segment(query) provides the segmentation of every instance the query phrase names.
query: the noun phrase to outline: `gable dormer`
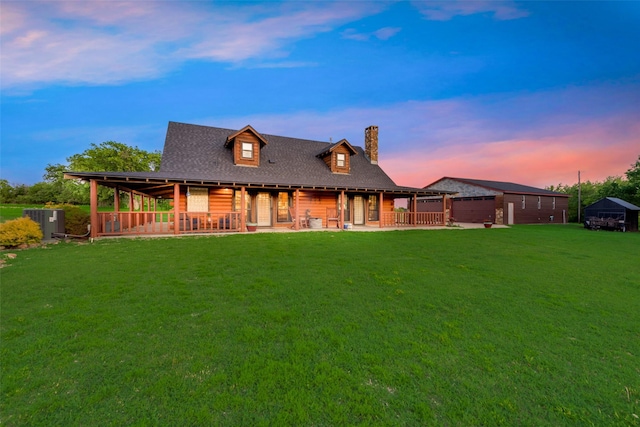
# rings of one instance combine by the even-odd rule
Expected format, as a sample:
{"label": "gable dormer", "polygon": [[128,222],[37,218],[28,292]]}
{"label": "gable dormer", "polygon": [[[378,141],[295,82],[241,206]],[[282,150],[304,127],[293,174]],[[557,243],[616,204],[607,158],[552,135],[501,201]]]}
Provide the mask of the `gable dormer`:
{"label": "gable dormer", "polygon": [[231,147],[233,152],[234,165],[252,166],[256,167],[260,165],[260,151],[267,143],[266,139],[263,137],[254,129],[249,124],[240,130],[228,136],[224,147]]}
{"label": "gable dormer", "polygon": [[356,155],[357,152],[346,139],[342,139],[334,144],[330,145],[327,149],[317,155],[320,158],[325,162],[330,169],[332,173],[342,173],[346,174],[350,173],[351,156]]}

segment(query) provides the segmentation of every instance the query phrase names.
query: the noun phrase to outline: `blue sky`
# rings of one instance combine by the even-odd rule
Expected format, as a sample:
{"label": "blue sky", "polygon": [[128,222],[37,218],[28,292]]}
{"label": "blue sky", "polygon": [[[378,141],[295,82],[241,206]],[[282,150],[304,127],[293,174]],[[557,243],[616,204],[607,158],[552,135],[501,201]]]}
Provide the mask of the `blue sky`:
{"label": "blue sky", "polygon": [[577,171],[582,170],[582,179],[596,181],[623,174],[640,155],[640,1],[528,1],[413,2],[353,1],[230,2],[184,1],[1,1],[1,177],[13,184],[41,182],[46,164],[63,163],[71,155],[84,151],[90,144],[113,140],[149,150],[162,150],[167,123],[173,121],[238,129],[250,123],[258,132],[327,141],[347,138],[351,144],[363,146],[365,126],[380,126],[380,165],[400,185],[422,187],[444,176],[511,181],[540,187],[577,182]]}

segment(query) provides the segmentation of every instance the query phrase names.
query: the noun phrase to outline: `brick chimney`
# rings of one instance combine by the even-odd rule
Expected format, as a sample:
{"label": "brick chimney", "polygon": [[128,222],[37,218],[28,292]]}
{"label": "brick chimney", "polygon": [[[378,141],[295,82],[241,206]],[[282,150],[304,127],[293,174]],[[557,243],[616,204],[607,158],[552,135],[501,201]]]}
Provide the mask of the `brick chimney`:
{"label": "brick chimney", "polygon": [[371,164],[378,164],[378,126],[372,126],[365,128],[365,153],[366,157],[370,160]]}

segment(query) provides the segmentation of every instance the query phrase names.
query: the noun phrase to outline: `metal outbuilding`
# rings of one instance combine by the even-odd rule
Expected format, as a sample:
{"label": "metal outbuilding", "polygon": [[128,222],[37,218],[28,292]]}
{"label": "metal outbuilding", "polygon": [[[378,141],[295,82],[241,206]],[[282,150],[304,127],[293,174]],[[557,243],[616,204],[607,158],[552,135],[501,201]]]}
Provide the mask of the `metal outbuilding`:
{"label": "metal outbuilding", "polygon": [[[569,195],[553,191],[510,182],[482,180],[464,178],[445,177],[423,188],[425,189],[447,191],[454,194],[447,199],[449,216],[457,222],[481,223],[487,221],[497,224],[509,225],[514,224],[567,223],[567,216]],[[439,212],[443,210],[441,200],[428,197],[420,197],[418,201],[418,212]]]}
{"label": "metal outbuilding", "polygon": [[638,231],[638,219],[640,211],[640,207],[634,205],[621,199],[613,197],[605,197],[590,205],[584,209],[584,216],[585,220],[584,224],[585,228],[614,230],[625,231]]}

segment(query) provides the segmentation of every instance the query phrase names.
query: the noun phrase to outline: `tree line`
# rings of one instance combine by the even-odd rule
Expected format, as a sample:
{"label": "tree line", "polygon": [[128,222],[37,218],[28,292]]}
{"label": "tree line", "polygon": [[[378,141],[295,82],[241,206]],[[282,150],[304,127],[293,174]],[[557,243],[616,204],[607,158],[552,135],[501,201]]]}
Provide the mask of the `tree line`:
{"label": "tree line", "polygon": [[[74,204],[89,204],[89,187],[88,183],[64,179],[64,173],[71,171],[77,172],[90,171],[134,172],[159,171],[161,159],[161,151],[147,151],[114,141],[107,141],[100,144],[92,144],[84,152],[67,157],[67,164],[49,164],[45,169],[44,180],[30,186],[22,184],[11,185],[6,179],[0,179],[0,203],[33,204],[44,204],[48,202]],[[640,207],[640,154],[634,164],[625,172],[625,176],[611,176],[601,182],[586,181],[570,185],[564,184],[547,187],[548,190],[569,194],[569,222],[575,222],[578,218],[578,195],[579,191],[581,209],[604,197],[616,197]],[[113,204],[113,190],[100,187],[98,197],[100,205],[107,206]]]}
{"label": "tree line", "polygon": [[640,154],[637,160],[626,172],[624,177],[620,176],[611,176],[600,182],[594,182],[588,181],[576,183],[572,185],[560,184],[556,186],[551,186],[546,189],[563,193],[570,195],[569,201],[569,214],[568,218],[569,222],[577,222],[578,218],[578,204],[580,199],[580,218],[584,219],[583,208],[605,197],[615,197],[626,201],[640,207]]}
{"label": "tree line", "polygon": [[[65,204],[90,204],[90,191],[88,183],[65,179],[64,174],[71,171],[78,172],[95,172],[100,171],[123,172],[135,172],[158,171],[160,166],[161,158],[161,151],[155,151],[151,152],[114,141],[107,141],[100,144],[91,144],[89,148],[81,153],[72,155],[66,159],[67,164],[48,164],[43,175],[43,181],[29,186],[23,184],[11,185],[6,179],[0,179],[0,203],[31,204],[44,204],[50,202]],[[98,197],[100,205],[113,205],[113,189],[100,187]]]}

